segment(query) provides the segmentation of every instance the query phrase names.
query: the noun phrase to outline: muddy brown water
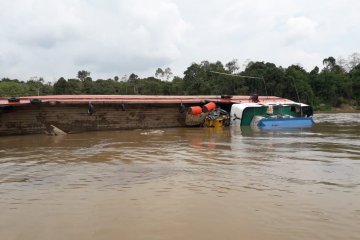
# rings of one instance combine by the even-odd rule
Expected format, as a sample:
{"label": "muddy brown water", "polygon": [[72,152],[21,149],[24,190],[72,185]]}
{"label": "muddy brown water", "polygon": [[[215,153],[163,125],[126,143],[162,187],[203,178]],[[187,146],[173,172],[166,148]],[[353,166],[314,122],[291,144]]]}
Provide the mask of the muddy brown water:
{"label": "muddy brown water", "polygon": [[316,127],[306,130],[271,132],[260,132],[249,129],[217,129],[187,128],[85,133],[53,137],[43,135],[0,137],[0,240],[25,239],[107,239],[307,239],[360,239],[360,114],[315,114]]}

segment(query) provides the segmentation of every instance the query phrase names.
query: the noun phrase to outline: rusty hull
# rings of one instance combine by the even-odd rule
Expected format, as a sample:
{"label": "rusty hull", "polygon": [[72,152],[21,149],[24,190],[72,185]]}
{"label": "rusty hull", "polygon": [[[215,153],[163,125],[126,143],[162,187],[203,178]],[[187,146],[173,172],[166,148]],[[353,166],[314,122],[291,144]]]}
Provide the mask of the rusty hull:
{"label": "rusty hull", "polygon": [[[0,135],[11,135],[34,134],[45,133],[51,131],[51,126],[55,126],[65,132],[70,133],[89,131],[116,130],[146,128],[157,128],[180,127],[185,126],[185,113],[184,108],[194,105],[202,105],[209,101],[213,101],[222,106],[230,106],[234,103],[251,101],[249,96],[234,96],[231,98],[223,98],[220,96],[152,96],[130,95],[57,95],[55,96],[33,96],[21,97],[16,99],[0,98]],[[260,102],[266,103],[267,101],[276,102],[292,101],[281,98],[273,97],[263,97],[259,97]],[[93,105],[95,110],[93,114],[88,113],[89,104]]]}

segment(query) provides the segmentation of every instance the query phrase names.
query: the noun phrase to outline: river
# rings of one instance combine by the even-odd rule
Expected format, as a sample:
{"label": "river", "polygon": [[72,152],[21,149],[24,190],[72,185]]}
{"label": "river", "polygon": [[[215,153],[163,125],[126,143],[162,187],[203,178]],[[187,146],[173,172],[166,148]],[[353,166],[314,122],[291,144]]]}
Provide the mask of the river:
{"label": "river", "polygon": [[183,128],[82,133],[63,136],[51,136],[41,135],[0,137],[0,240],[91,239],[207,239],[353,239],[360,238],[360,113],[348,114],[315,114],[314,119],[317,124],[311,129],[294,131],[262,132],[245,129],[227,129]]}

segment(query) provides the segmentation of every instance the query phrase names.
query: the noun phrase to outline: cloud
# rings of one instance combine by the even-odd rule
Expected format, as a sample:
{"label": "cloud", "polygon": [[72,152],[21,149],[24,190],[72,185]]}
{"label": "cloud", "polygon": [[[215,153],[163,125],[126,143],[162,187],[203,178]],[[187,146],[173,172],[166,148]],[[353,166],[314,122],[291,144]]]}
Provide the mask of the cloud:
{"label": "cloud", "polygon": [[[9,73],[15,73],[15,69],[23,71],[25,75],[48,71],[51,76],[51,69],[57,69],[55,74],[75,74],[78,69],[86,69],[99,74],[121,74],[121,72],[142,71],[169,63],[175,58],[179,57],[181,53],[178,46],[181,45],[182,37],[187,28],[187,24],[182,18],[176,5],[170,1],[158,0],[149,2],[139,1],[108,1],[103,3],[82,0],[74,1],[61,1],[51,2],[36,0],[28,0],[25,7],[21,5],[23,1],[16,1],[6,4],[7,8],[11,10],[0,17],[0,22],[7,23],[1,32],[0,43],[7,48],[6,55],[19,57],[13,66],[7,65]],[[1,55],[5,55],[4,50]]]}
{"label": "cloud", "polygon": [[175,75],[181,75],[191,63],[205,60],[214,61],[219,60],[225,63],[235,58],[239,59],[240,63],[248,59],[255,61],[270,61],[286,67],[294,63],[300,63],[309,70],[320,64],[323,58],[331,56],[345,56],[358,51],[358,43],[360,39],[360,15],[356,12],[360,7],[360,2],[353,0],[321,0],[317,1],[303,0],[228,0],[220,1],[210,0],[205,2],[196,0],[135,0],[131,1],[119,0],[98,1],[94,0],[68,0],[56,1],[34,0],[0,1],[0,76],[25,80],[33,76],[43,76],[47,80],[53,81],[61,76],[74,77],[79,69],[89,70],[94,78],[104,78],[133,73],[142,76],[153,75],[158,67],[170,67]]}
{"label": "cloud", "polygon": [[287,37],[286,38],[286,44],[293,44],[300,41],[309,39],[311,40],[315,38],[316,38],[317,34],[317,23],[306,17],[302,16],[300,17],[293,17],[288,19],[286,23],[286,32]]}

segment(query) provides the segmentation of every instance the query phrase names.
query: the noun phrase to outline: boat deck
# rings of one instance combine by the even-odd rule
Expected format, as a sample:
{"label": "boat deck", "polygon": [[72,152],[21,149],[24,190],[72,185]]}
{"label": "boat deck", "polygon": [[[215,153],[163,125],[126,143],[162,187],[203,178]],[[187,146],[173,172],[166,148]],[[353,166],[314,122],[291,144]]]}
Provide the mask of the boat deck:
{"label": "boat deck", "polygon": [[[43,103],[70,104],[78,104],[91,102],[94,103],[101,103],[105,104],[110,103],[164,103],[162,104],[171,103],[186,103],[190,104],[203,103],[209,101],[213,101],[219,103],[242,103],[251,102],[250,96],[233,96],[230,98],[223,98],[220,96],[209,95],[209,96],[162,96],[140,95],[52,95],[48,96],[26,96],[18,98],[19,101],[9,101],[9,98],[0,98],[0,106],[19,105],[26,105],[30,104],[32,100],[40,100],[39,102]],[[293,101],[283,98],[272,96],[259,96],[259,103],[266,103],[270,102],[274,103],[278,102],[285,103],[293,103]]]}

